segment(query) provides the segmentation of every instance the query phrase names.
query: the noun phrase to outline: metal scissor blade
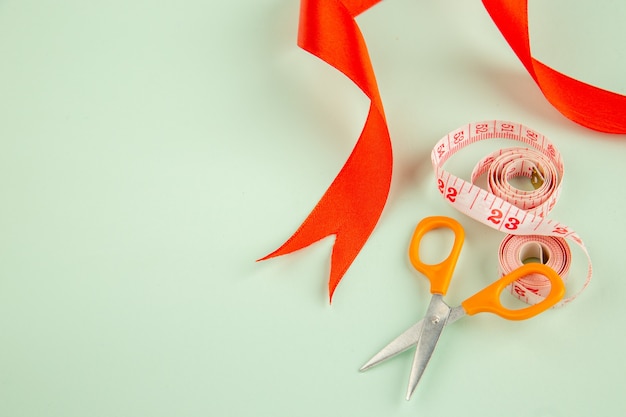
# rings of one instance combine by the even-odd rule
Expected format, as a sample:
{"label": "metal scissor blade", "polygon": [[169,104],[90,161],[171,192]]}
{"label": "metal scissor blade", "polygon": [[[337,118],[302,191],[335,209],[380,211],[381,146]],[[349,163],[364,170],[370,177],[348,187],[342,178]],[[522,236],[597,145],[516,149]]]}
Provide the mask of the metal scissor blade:
{"label": "metal scissor blade", "polygon": [[437,344],[437,343],[449,317],[451,309],[443,300],[441,294],[434,294],[429,305],[417,342],[417,346],[412,366],[407,392],[406,399],[409,400],[418,384]]}
{"label": "metal scissor blade", "polygon": [[420,320],[397,337],[382,349],[360,368],[360,371],[365,371],[374,366],[396,355],[405,351],[417,343],[421,330],[423,320]]}

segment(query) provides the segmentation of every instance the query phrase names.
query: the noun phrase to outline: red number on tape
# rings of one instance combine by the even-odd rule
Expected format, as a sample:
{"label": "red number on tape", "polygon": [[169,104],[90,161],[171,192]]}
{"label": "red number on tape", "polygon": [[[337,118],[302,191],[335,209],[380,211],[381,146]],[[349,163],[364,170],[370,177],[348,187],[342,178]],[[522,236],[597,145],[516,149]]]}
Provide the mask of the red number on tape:
{"label": "red number on tape", "polygon": [[458,190],[452,187],[449,187],[447,191],[446,198],[451,202],[455,202],[458,194]]}
{"label": "red number on tape", "polygon": [[503,216],[503,213],[498,209],[492,209],[491,212],[491,216],[490,216],[486,219],[497,225],[499,225]]}

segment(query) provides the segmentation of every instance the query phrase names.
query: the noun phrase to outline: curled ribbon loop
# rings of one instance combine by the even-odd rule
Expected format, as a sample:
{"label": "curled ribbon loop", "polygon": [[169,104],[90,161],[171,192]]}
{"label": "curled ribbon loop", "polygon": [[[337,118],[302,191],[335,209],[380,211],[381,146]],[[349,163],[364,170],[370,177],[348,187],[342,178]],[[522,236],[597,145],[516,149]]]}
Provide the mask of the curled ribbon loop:
{"label": "curled ribbon loop", "polygon": [[331,235],[337,236],[332,253],[329,285],[329,296],[331,300],[334,292],[341,279],[364,245],[375,227],[384,207],[390,187],[392,168],[392,149],[382,103],[366,45],[354,17],[380,1],[330,0],[324,1],[302,0],[301,5],[298,43],[300,47],[335,67],[355,83],[372,101],[363,130],[348,160],[321,199],[297,231],[280,248],[261,259],[266,259],[296,251]]}
{"label": "curled ribbon loop", "polygon": [[504,37],[541,90],[548,101],[566,117],[586,127],[606,133],[626,133],[626,96],[596,87],[572,78],[557,71],[532,57],[530,49],[528,21],[528,0],[483,0],[483,5]]}

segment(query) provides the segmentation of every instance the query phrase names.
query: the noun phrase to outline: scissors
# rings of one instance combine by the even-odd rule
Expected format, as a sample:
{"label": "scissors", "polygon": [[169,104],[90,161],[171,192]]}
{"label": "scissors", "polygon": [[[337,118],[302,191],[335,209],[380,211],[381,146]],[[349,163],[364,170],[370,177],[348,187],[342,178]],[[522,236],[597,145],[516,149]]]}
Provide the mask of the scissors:
{"label": "scissors", "polygon": [[[417,225],[409,247],[409,257],[412,265],[430,281],[431,300],[424,318],[412,326],[386,346],[361,367],[360,371],[364,371],[416,345],[416,350],[412,365],[406,397],[410,399],[433,353],[444,327],[453,323],[467,315],[471,316],[483,312],[490,312],[509,320],[523,320],[533,317],[553,306],[564,296],[565,288],[562,279],[552,268],[540,263],[527,263],[484,288],[464,301],[459,306],[452,308],[443,299],[449,286],[464,240],[464,228],[454,219],[442,216],[426,217]],[[507,285],[529,274],[541,274],[551,281],[551,290],[547,297],[539,303],[519,309],[509,309],[501,304],[500,295]],[[427,264],[421,261],[419,254],[420,242],[425,234],[438,228],[447,228],[453,231],[455,237],[451,252],[446,259],[437,264]]]}

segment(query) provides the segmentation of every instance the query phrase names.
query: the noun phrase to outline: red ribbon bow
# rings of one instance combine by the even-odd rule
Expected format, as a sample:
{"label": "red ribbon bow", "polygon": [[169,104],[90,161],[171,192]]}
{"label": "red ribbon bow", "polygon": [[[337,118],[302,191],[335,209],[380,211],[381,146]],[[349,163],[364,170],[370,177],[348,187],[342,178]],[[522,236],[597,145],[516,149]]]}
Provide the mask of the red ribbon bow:
{"label": "red ribbon bow", "polygon": [[[392,165],[392,149],[382,103],[366,45],[354,18],[381,0],[301,0],[298,45],[343,73],[356,84],[371,101],[369,112],[363,130],[348,160],[316,206],[295,233],[280,248],[260,260],[291,253],[331,235],[336,236],[332,254],[329,284],[330,300],[341,279],[362,248],[377,224],[387,199],[391,181]],[[550,103],[568,118],[587,127],[609,133],[626,133],[626,97],[573,79],[541,63],[531,56],[528,29],[528,0],[483,0],[484,6],[509,44]]]}

